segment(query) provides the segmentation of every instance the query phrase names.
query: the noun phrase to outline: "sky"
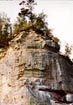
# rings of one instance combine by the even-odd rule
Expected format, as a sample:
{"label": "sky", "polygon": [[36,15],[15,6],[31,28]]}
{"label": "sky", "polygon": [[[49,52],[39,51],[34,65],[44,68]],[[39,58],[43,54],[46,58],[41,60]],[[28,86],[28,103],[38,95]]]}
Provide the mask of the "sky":
{"label": "sky", "polygon": [[[73,44],[73,0],[34,0],[37,2],[37,6],[36,4],[34,11],[35,10],[36,13],[39,13],[44,12],[47,16],[46,21],[48,22],[48,26],[51,30],[52,28],[52,31],[53,35],[59,38],[61,43],[61,50],[62,54],[64,51],[64,47],[66,43],[69,43],[69,45]],[[8,16],[9,17],[11,18],[11,23],[14,23],[16,20],[16,18],[20,9],[20,8],[19,4],[21,0],[0,0],[0,12],[5,12]]]}

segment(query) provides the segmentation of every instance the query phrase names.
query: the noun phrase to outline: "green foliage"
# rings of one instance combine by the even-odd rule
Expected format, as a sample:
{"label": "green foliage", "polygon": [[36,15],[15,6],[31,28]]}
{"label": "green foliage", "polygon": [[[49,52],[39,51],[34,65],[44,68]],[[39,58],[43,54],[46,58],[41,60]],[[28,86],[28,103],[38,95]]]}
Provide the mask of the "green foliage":
{"label": "green foliage", "polygon": [[35,17],[35,15],[33,13],[33,7],[35,4],[34,0],[26,0],[22,1],[19,5],[22,5],[24,7],[22,8],[21,9],[19,14],[18,12],[18,16],[17,21],[14,25],[14,34],[17,34],[21,31],[26,30],[32,26],[33,21]]}
{"label": "green foliage", "polygon": [[1,13],[3,14],[0,14],[0,47],[3,47],[8,45],[9,35],[10,34],[12,34],[8,32],[10,32],[9,27],[10,29],[10,21],[6,14],[5,13]]}
{"label": "green foliage", "polygon": [[23,29],[21,30],[26,30],[30,28],[31,26],[32,28],[32,23],[30,22],[28,23],[27,23],[23,25]]}
{"label": "green foliage", "polygon": [[18,5],[22,5],[23,7],[22,9],[21,7],[20,13],[17,15],[19,15],[17,21],[14,25],[14,34],[18,34],[19,32],[23,30],[27,30],[29,27],[29,30],[32,26],[33,30],[36,30],[34,31],[39,32],[41,34],[45,35],[45,37],[47,33],[47,37],[49,33],[50,34],[51,33],[49,29],[47,27],[47,22],[45,22],[45,17],[47,16],[43,13],[41,13],[37,15],[34,13],[33,12],[34,5],[37,4],[33,1],[35,0],[25,0],[23,1]]}
{"label": "green foliage", "polygon": [[12,33],[17,34],[20,32],[20,28],[18,24],[16,22],[14,25],[14,32]]}
{"label": "green foliage", "polygon": [[25,31],[31,27],[32,25],[32,23],[30,22],[26,23],[28,22],[23,22],[23,21],[18,19],[18,20],[14,25],[14,34],[18,34],[20,32],[24,30]]}
{"label": "green foliage", "polygon": [[43,14],[45,13],[41,13],[36,17],[35,21],[35,25],[37,29],[39,29],[44,30],[46,27],[47,23],[45,21],[45,16],[47,16]]}
{"label": "green foliage", "polygon": [[21,8],[19,14],[18,12],[18,17],[16,23],[14,25],[14,32],[12,33],[16,34],[20,33],[22,31],[27,31],[28,29],[32,29],[33,30],[37,33],[41,35],[43,37],[47,39],[48,38],[52,39],[51,29],[48,29],[48,25],[46,21],[45,22],[45,18],[46,16],[43,12],[37,15],[37,14],[33,12],[34,6],[35,5],[36,5],[35,1],[33,0],[25,0],[21,2],[20,3],[19,5],[23,7]]}
{"label": "green foliage", "polygon": [[19,14],[19,15],[22,19],[22,20],[27,22],[27,17],[28,19],[28,21],[33,21],[34,19],[34,17],[33,8],[35,4],[34,0],[26,0],[22,1],[19,5],[23,5],[23,9],[22,7],[21,10]]}
{"label": "green foliage", "polygon": [[53,36],[52,38],[54,42],[59,43],[59,39],[58,38]]}
{"label": "green foliage", "polygon": [[67,43],[66,42],[65,49],[65,54],[63,55],[68,56],[72,55],[71,54],[71,53],[73,46],[71,44],[71,46]]}

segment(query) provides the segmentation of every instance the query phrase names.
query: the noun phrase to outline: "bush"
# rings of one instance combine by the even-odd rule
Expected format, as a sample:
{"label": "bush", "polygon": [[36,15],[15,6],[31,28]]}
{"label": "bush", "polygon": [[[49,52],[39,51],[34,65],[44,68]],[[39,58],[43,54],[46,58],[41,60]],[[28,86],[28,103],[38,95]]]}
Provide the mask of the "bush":
{"label": "bush", "polygon": [[[0,14],[0,47],[4,47],[8,45],[8,41],[10,40],[9,37],[10,33],[12,36],[12,30],[10,24],[11,26],[10,21],[6,14],[5,13],[1,13],[3,14]],[[10,30],[9,31],[9,29],[10,29]]]}

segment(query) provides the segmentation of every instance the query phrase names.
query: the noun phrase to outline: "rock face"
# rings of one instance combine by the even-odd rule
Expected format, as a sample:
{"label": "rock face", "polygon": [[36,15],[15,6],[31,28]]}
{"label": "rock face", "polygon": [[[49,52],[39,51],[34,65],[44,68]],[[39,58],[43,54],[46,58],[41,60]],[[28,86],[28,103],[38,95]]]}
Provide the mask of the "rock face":
{"label": "rock face", "polygon": [[[63,56],[59,54],[59,49],[60,49],[59,45],[52,40],[50,39],[46,39],[42,36],[39,34],[37,34],[32,30],[28,32],[22,32],[11,41],[10,44],[9,48],[5,51],[1,53],[3,55],[0,55],[0,105],[67,105],[65,104],[70,105],[73,101],[73,67],[71,63]],[[28,84],[29,85],[24,84],[27,80],[32,82]],[[71,94],[69,98],[69,100],[67,94]],[[43,101],[45,97],[46,97],[45,101]]]}

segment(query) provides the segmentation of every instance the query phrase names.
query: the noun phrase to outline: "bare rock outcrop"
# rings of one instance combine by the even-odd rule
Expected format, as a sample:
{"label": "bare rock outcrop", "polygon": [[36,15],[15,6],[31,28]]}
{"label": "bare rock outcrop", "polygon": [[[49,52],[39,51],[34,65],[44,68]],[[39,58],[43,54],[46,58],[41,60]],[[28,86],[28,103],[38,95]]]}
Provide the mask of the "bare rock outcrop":
{"label": "bare rock outcrop", "polygon": [[0,62],[0,105],[72,105],[73,99],[73,66],[69,60],[65,59],[67,58],[59,54],[59,49],[60,49],[59,45],[52,40],[48,38],[49,39],[45,39],[41,34],[36,34],[35,31],[30,30],[29,32],[22,32],[18,35],[11,41],[8,49],[4,52],[3,51],[4,56],[1,57]]}

